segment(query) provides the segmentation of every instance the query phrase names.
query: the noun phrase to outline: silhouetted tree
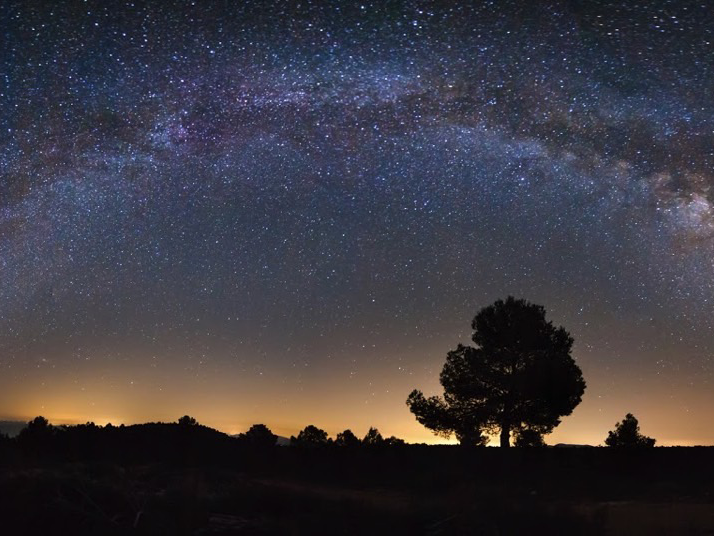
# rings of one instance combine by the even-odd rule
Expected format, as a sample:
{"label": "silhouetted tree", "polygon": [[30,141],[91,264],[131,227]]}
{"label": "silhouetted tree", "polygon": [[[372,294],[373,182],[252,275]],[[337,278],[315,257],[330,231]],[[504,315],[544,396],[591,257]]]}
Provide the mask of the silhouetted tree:
{"label": "silhouetted tree", "polygon": [[404,445],[406,444],[404,440],[400,438],[398,438],[394,436],[391,436],[385,439],[384,440],[384,445],[391,446],[399,446]]}
{"label": "silhouetted tree", "polygon": [[194,426],[198,425],[198,423],[196,419],[187,415],[185,415],[177,420],[178,424],[182,426]]}
{"label": "silhouetted tree", "polygon": [[18,436],[21,440],[25,438],[39,439],[42,440],[48,438],[53,435],[55,431],[53,426],[49,424],[48,420],[41,416],[37,416],[33,420],[29,421],[26,427],[21,430]]}
{"label": "silhouetted tree", "polygon": [[291,436],[291,443],[300,446],[320,446],[328,444],[328,436],[326,432],[313,425],[308,425],[298,434],[297,438]]}
{"label": "silhouetted tree", "polygon": [[654,447],[656,440],[641,434],[638,421],[632,414],[628,413],[622,421],[616,424],[615,430],[609,432],[605,444],[611,447],[633,448],[650,447]]}
{"label": "silhouetted tree", "polygon": [[42,416],[36,416],[33,420],[29,421],[25,429],[32,432],[40,430],[47,430],[52,428],[48,420]]}
{"label": "silhouetted tree", "polygon": [[248,431],[240,435],[241,439],[245,440],[245,442],[251,446],[261,448],[269,448],[275,446],[277,442],[278,436],[272,433],[272,432],[265,424],[254,424]]}
{"label": "silhouetted tree", "polygon": [[370,428],[362,441],[363,445],[373,446],[380,445],[384,443],[384,439],[378,429],[374,427],[370,427]]}
{"label": "silhouetted tree", "polygon": [[[407,404],[420,423],[431,430],[437,435],[448,438],[455,434],[461,446],[483,446],[487,444],[489,438],[483,434],[484,425],[483,420],[479,413],[473,411],[472,404],[462,402],[445,394],[445,399],[435,396],[427,398],[419,390],[414,390],[407,399]],[[446,400],[451,400],[448,404]]]}
{"label": "silhouetted tree", "polygon": [[47,419],[41,416],[39,416],[28,422],[27,426],[20,431],[17,438],[18,443],[25,451],[34,455],[43,455],[49,452],[54,448],[53,441],[58,430],[54,426],[50,425]]}
{"label": "silhouetted tree", "polygon": [[483,444],[483,431],[491,433],[500,432],[501,447],[509,447],[511,433],[527,429],[542,436],[552,431],[559,423],[562,416],[569,415],[580,402],[586,386],[581,371],[570,354],[573,340],[567,331],[546,321],[544,307],[522,300],[509,297],[479,310],[472,323],[474,347],[460,345],[448,354],[440,378],[445,398],[435,397],[426,398],[419,390],[414,390],[407,399],[407,404],[419,422],[437,434],[447,437],[454,433],[461,443]]}
{"label": "silhouetted tree", "polygon": [[517,447],[542,447],[546,446],[541,433],[536,430],[528,428],[522,428],[516,432],[516,435],[514,445]]}
{"label": "silhouetted tree", "polygon": [[335,445],[339,446],[354,447],[359,446],[361,443],[360,439],[356,437],[356,436],[350,429],[346,429],[346,430],[342,432],[337,434],[335,441]]}

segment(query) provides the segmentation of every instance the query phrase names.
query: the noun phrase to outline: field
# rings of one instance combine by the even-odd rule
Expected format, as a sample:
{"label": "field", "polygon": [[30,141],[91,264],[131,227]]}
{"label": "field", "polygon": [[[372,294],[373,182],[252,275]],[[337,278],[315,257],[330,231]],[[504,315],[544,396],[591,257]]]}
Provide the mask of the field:
{"label": "field", "polygon": [[714,503],[710,494],[714,473],[714,448],[660,448],[626,452],[603,448],[496,449],[409,445],[385,448],[302,448],[280,447],[264,450],[238,448],[204,459],[197,451],[172,461],[32,460],[17,453],[5,458],[0,483],[2,518],[8,534],[316,534],[623,534],[714,534]]}

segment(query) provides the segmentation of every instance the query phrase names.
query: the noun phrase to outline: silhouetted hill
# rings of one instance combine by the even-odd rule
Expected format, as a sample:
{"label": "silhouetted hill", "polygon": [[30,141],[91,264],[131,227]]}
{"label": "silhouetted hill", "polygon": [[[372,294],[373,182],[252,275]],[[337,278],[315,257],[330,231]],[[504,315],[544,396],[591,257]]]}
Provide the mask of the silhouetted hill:
{"label": "silhouetted hill", "polygon": [[24,421],[0,420],[0,433],[7,435],[10,437],[14,437],[19,434],[22,429],[26,427],[27,423],[28,422]]}
{"label": "silhouetted hill", "polygon": [[68,426],[53,426],[45,421],[39,425],[24,427],[16,437],[5,441],[4,447],[25,459],[56,461],[109,461],[121,463],[146,463],[158,461],[180,461],[192,463],[206,459],[222,460],[228,458],[236,445],[236,440],[221,432],[199,424],[185,425],[174,423],[153,423],[100,427],[91,423]]}
{"label": "silhouetted hill", "polygon": [[[290,438],[289,438],[277,435],[276,445],[279,446],[289,446],[290,444]],[[229,437],[240,439],[242,434],[234,434]]]}

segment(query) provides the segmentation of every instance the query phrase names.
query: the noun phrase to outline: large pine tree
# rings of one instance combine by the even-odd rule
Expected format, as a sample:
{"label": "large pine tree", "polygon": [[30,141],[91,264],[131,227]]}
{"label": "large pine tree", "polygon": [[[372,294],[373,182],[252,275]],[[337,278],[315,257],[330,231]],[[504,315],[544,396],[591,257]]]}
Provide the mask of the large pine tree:
{"label": "large pine tree", "polygon": [[569,415],[580,402],[586,386],[581,371],[571,356],[573,340],[568,332],[546,320],[544,307],[523,300],[508,297],[480,310],[472,322],[474,347],[461,345],[449,353],[439,379],[444,389],[444,396],[426,398],[421,391],[415,390],[408,396],[407,404],[419,422],[439,435],[448,436],[455,434],[462,444],[483,444],[486,440],[485,433],[499,433],[501,447],[509,447],[511,434],[543,435],[551,432],[563,416]]}

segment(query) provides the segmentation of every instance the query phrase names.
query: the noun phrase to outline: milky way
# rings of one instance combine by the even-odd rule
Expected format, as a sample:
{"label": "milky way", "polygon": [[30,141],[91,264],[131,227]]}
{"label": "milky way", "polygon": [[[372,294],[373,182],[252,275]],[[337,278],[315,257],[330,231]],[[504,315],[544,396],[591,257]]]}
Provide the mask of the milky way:
{"label": "milky way", "polygon": [[556,2],[525,8],[518,2],[362,2],[71,2],[9,2],[0,6],[0,367],[0,417],[30,417],[40,412],[66,420],[150,420],[189,412],[224,429],[243,427],[258,419],[288,432],[322,418],[318,408],[338,404],[335,416],[322,415],[330,432],[372,423],[414,439],[430,439],[408,413],[403,401],[413,386],[438,390],[437,376],[447,351],[469,336],[469,323],[477,309],[511,293],[544,305],[552,319],[570,330],[589,387],[582,406],[571,418],[571,437],[594,441],[629,410],[669,441],[714,441],[714,430],[696,435],[696,424],[714,415],[712,318],[714,262],[714,28],[707,3],[663,2],[657,9],[638,2]]}

